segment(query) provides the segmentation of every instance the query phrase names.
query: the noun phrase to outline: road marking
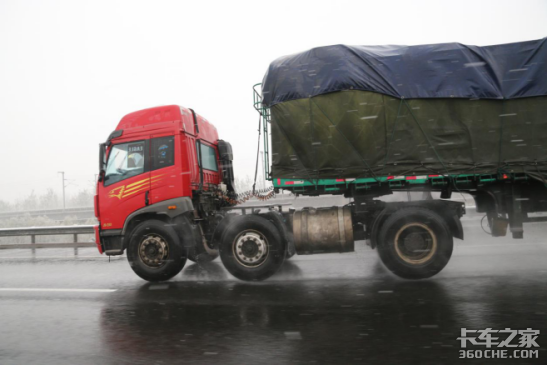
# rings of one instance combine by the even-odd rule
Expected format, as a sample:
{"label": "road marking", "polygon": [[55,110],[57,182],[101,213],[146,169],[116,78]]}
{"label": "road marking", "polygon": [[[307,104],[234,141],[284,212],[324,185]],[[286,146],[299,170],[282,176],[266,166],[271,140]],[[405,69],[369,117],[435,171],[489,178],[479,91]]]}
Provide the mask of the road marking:
{"label": "road marking", "polygon": [[0,288],[0,292],[3,291],[10,291],[17,292],[15,291],[26,292],[89,292],[104,293],[108,293],[117,291],[117,289],[78,289],[56,288]]}

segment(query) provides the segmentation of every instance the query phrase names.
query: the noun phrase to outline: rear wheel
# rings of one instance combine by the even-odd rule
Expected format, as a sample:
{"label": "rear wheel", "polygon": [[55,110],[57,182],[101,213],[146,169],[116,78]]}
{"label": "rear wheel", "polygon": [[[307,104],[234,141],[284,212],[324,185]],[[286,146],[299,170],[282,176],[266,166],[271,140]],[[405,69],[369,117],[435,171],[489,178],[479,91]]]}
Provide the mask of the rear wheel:
{"label": "rear wheel", "polygon": [[267,220],[259,216],[253,215],[242,215],[234,219],[225,232],[219,248],[221,259],[225,267],[232,275],[241,280],[250,281],[258,281],[266,279],[274,274],[280,267],[284,261],[286,250],[279,234],[275,226]]}
{"label": "rear wheel", "polygon": [[417,207],[402,208],[394,213],[381,225],[378,240],[378,249],[381,259],[387,268],[398,276],[409,279],[418,279],[431,277],[443,269],[450,259],[453,248],[453,239],[449,228],[441,216],[430,210]]}
{"label": "rear wheel", "polygon": [[149,220],[137,225],[130,235],[130,239],[127,251],[127,255],[130,265],[136,274],[145,280],[154,282],[167,280],[178,274],[182,269],[186,262],[186,256],[184,251],[174,230],[163,222],[155,220]]}

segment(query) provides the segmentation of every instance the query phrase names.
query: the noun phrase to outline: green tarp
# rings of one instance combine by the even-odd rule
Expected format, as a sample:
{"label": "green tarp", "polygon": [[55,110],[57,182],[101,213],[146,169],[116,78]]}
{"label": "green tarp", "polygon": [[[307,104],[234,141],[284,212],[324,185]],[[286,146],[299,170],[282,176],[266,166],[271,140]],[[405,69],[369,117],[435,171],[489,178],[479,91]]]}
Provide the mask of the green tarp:
{"label": "green tarp", "polygon": [[522,172],[546,175],[546,117],[547,105],[545,96],[505,100],[438,99],[399,99],[374,92],[350,90],[282,102],[271,107],[272,121],[272,176],[276,178],[303,179],[340,178],[356,178],[397,175],[430,174],[488,174],[500,172]]}

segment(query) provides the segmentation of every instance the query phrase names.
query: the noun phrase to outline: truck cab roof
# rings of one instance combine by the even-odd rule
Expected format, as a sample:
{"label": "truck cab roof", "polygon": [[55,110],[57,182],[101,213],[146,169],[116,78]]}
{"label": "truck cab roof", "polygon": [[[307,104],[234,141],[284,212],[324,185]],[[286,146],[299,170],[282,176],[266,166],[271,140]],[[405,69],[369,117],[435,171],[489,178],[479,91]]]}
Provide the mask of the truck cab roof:
{"label": "truck cab roof", "polygon": [[176,105],[169,105],[145,109],[125,115],[120,121],[115,131],[108,140],[118,138],[125,139],[129,137],[134,138],[152,134],[169,133],[174,134],[183,132],[194,136],[198,139],[201,139],[214,144],[218,139],[217,128],[197,113],[193,113],[192,109],[186,108]]}

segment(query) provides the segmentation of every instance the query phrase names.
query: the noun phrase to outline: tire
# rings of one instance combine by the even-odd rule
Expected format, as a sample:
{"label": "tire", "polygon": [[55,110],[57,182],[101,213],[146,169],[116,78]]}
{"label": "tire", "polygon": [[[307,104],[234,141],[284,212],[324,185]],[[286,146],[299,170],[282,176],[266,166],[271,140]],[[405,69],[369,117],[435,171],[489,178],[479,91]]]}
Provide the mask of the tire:
{"label": "tire", "polygon": [[136,274],[143,279],[151,282],[155,282],[168,280],[178,274],[183,268],[186,262],[186,252],[180,243],[177,235],[173,229],[162,221],[154,220],[150,220],[141,223],[135,227],[130,236],[127,252],[128,261],[131,267]]}
{"label": "tire", "polygon": [[283,263],[286,255],[286,249],[281,238],[279,233],[274,225],[269,221],[257,215],[242,215],[235,218],[227,228],[224,234],[219,248],[221,259],[226,269],[235,277],[241,280],[248,281],[259,281],[264,280],[276,273]]}
{"label": "tire", "polygon": [[386,267],[397,276],[408,279],[418,279],[429,278],[441,271],[447,264],[452,254],[453,248],[453,239],[449,228],[441,216],[430,210],[418,207],[409,207],[395,211],[380,227],[377,244],[380,258]]}

